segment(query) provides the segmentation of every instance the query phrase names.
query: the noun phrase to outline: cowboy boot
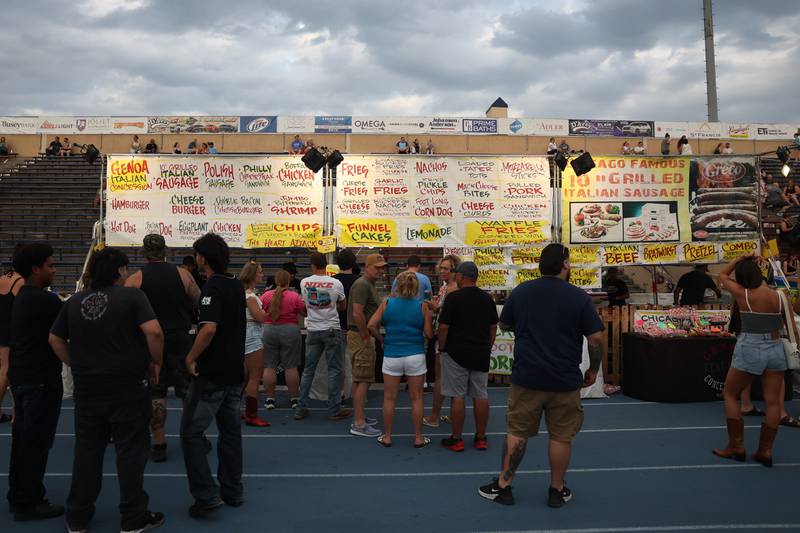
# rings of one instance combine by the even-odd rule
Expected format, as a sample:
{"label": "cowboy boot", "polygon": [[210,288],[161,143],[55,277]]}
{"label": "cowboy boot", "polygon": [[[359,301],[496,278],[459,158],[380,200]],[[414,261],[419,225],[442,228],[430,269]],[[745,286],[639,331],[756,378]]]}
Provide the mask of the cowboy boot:
{"label": "cowboy boot", "polygon": [[726,418],[729,441],[726,449],[713,449],[712,453],[722,458],[731,459],[742,462],[746,461],[746,452],[744,446],[744,426],[743,419]]}
{"label": "cowboy boot", "polygon": [[766,423],[762,423],[758,450],[752,455],[752,459],[767,467],[772,467],[772,449],[777,432],[777,428],[769,427]]}

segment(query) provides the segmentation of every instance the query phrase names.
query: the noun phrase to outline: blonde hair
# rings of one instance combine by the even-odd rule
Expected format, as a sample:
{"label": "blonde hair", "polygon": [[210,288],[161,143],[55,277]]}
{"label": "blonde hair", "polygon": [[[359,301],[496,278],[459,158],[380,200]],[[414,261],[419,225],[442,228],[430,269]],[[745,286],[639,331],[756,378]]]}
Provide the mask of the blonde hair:
{"label": "blonde hair", "polygon": [[278,270],[274,276],[274,282],[276,286],[274,294],[268,309],[268,313],[272,321],[276,322],[280,316],[280,312],[283,292],[288,288],[290,281],[290,273],[284,270]]}
{"label": "blonde hair", "polygon": [[451,272],[455,273],[455,271],[458,267],[461,262],[460,256],[450,254],[443,257],[439,262],[437,266],[441,266],[444,261],[449,261],[451,265]]}
{"label": "blonde hair", "polygon": [[407,271],[398,275],[396,279],[396,291],[398,296],[402,298],[416,298],[419,293],[419,282],[415,273]]}
{"label": "blonde hair", "polygon": [[259,270],[261,270],[261,266],[254,261],[248,261],[241,270],[239,276],[240,281],[247,287],[255,283]]}

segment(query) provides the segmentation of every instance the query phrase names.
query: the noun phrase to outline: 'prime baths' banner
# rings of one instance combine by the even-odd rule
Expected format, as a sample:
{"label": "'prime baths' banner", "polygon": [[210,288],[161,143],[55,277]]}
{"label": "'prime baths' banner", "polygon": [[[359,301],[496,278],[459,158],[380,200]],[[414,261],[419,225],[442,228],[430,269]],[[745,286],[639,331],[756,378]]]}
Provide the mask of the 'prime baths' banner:
{"label": "'prime baths' banner", "polygon": [[663,158],[611,157],[596,157],[596,167],[583,176],[576,176],[571,166],[564,171],[562,182],[562,241],[566,244],[677,242],[692,241],[689,210],[690,161],[689,157]]}
{"label": "'prime baths' banner", "polygon": [[337,170],[336,211],[339,242],[341,246],[367,247],[516,246],[549,241],[551,237],[552,199],[548,161],[542,157],[508,157],[348,156]]}
{"label": "'prime baths' banner", "polygon": [[165,156],[109,156],[107,167],[106,240],[109,245],[124,246],[140,246],[145,235],[155,233],[163,235],[168,246],[187,247],[206,232],[214,232],[224,237],[230,246],[250,248],[273,247],[315,247],[322,233],[323,189],[321,181],[295,156],[245,157],[193,157]]}

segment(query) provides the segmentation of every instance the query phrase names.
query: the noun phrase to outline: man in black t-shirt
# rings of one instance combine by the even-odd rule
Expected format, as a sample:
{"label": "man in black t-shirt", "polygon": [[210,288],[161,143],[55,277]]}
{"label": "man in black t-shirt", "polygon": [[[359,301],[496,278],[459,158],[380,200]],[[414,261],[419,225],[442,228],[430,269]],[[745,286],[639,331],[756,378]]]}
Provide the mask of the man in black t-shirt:
{"label": "man in black t-shirt", "polygon": [[[229,251],[227,243],[217,234],[206,234],[193,244],[198,266],[206,273],[208,278],[202,290],[200,301],[199,330],[194,343],[186,359],[186,366],[193,379],[186,398],[181,423],[181,441],[190,491],[195,501],[188,511],[193,518],[201,518],[224,504],[239,508],[243,502],[242,469],[242,440],[240,414],[240,400],[245,379],[243,362],[246,324],[244,287],[236,277],[228,273]],[[211,475],[206,456],[208,449],[204,434],[214,418],[219,432],[218,443],[218,487]]]}
{"label": "man in black t-shirt", "polygon": [[52,247],[46,244],[35,243],[26,245],[17,250],[13,258],[14,269],[26,280],[13,301],[10,328],[10,351],[8,377],[15,404],[10,457],[8,502],[16,520],[33,520],[57,517],[64,513],[64,506],[51,504],[45,499],[46,491],[43,481],[50,449],[53,444],[61,407],[62,393],[61,364],[48,343],[49,330],[62,305],[59,297],[45,289],[51,285],[55,273]]}
{"label": "man in black t-shirt", "polygon": [[[354,268],[357,268],[356,257],[354,253],[349,249],[343,249],[338,252],[336,259],[336,263],[339,268],[339,273],[333,276],[333,277],[341,282],[344,288],[345,298],[349,298],[350,290],[353,284],[360,276],[359,274],[354,272]],[[342,353],[343,361],[342,367],[343,369],[340,378],[340,389],[342,392],[342,400],[350,394],[345,387],[347,383],[352,381],[352,355],[347,349],[347,343],[346,336],[348,328],[347,314],[347,310],[339,311],[340,326],[344,333]]]}
{"label": "man in black t-shirt", "polygon": [[148,511],[148,496],[143,487],[143,479],[149,445],[149,422],[151,414],[149,368],[151,364],[161,365],[163,348],[163,333],[150,304],[141,290],[124,286],[127,275],[128,257],[120,249],[106,248],[92,256],[89,265],[91,287],[72,296],[65,305],[51,329],[50,343],[60,359],[71,367],[74,383],[76,445],[70,494],[67,501],[67,524],[70,531],[86,531],[93,516],[102,480],[104,453],[110,437],[114,444],[120,492],[121,531],[140,531],[157,527],[164,523],[164,514]]}
{"label": "man in black t-shirt", "polygon": [[694,270],[683,275],[680,279],[674,291],[674,305],[680,305],[684,306],[695,305],[702,305],[704,302],[704,296],[706,289],[710,289],[716,294],[718,298],[721,297],[721,292],[708,273],[708,265],[696,265]]}
{"label": "man in black t-shirt", "polygon": [[441,395],[452,398],[451,411],[452,435],[442,440],[442,446],[459,453],[464,450],[462,434],[465,417],[465,398],[470,395],[473,401],[476,430],[473,444],[477,450],[486,450],[488,446],[486,431],[489,413],[488,390],[488,376],[491,350],[495,339],[498,320],[496,304],[490,296],[476,285],[479,273],[476,263],[468,261],[460,264],[456,272],[456,281],[460,290],[450,293],[446,298],[439,317],[438,344],[444,351],[440,353],[441,371]]}
{"label": "man in black t-shirt", "polygon": [[609,306],[624,306],[630,295],[627,285],[623,280],[618,277],[618,269],[615,267],[611,267],[607,269],[606,276],[603,280],[602,284],[603,288],[608,294]]}

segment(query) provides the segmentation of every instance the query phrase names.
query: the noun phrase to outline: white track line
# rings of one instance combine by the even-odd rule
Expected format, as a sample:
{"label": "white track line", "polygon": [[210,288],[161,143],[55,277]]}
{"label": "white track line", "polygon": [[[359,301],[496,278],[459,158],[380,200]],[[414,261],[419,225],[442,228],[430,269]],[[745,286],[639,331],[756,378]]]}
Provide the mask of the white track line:
{"label": "white track line", "polygon": [[[683,426],[679,427],[626,428],[581,429],[580,433],[616,433],[639,432],[690,431],[715,430],[724,430],[726,426]],[[313,438],[348,438],[353,437],[346,429],[341,433],[329,434],[279,434],[257,433],[243,433],[242,438],[281,438],[290,439]],[[436,437],[440,436],[444,437],[449,436],[449,432],[443,433],[423,433],[427,436]],[[393,438],[413,437],[416,435],[409,433],[393,434]],[[487,432],[487,436],[504,436],[507,432]],[[57,433],[55,437],[74,437],[75,433]],[[179,438],[180,434],[167,434],[166,438]],[[761,428],[760,425],[749,425],[744,428],[753,429]],[[10,437],[12,433],[0,433],[0,437]],[[217,434],[206,434],[210,438],[217,438]],[[540,431],[539,434],[547,434],[547,431]]]}
{"label": "white track line", "polygon": [[[399,478],[444,477],[497,476],[497,471],[486,471],[423,472],[377,472],[355,473],[244,473],[243,478],[262,479],[302,479],[315,478],[324,479],[347,478]],[[721,463],[717,464],[679,465],[640,466],[636,467],[606,467],[569,469],[569,475],[580,474],[656,471],[709,470],[765,468],[757,463]],[[157,478],[185,478],[186,473],[145,473],[144,477]],[[535,470],[519,470],[515,475],[550,475],[550,469],[537,469]],[[800,463],[779,463],[772,468],[800,468]],[[73,473],[61,472],[47,473],[45,477],[71,477]],[[105,472],[103,477],[116,477],[117,473]],[[0,477],[7,477],[9,473],[0,473]]]}
{"label": "white track line", "polygon": [[640,526],[605,528],[552,529],[544,530],[498,530],[495,532],[482,532],[485,533],[528,533],[627,533],[650,532],[673,531],[711,531],[750,530],[795,529],[800,530],[800,523],[794,524],[786,524],[776,523],[774,524],[714,524],[692,525],[657,526]]}

